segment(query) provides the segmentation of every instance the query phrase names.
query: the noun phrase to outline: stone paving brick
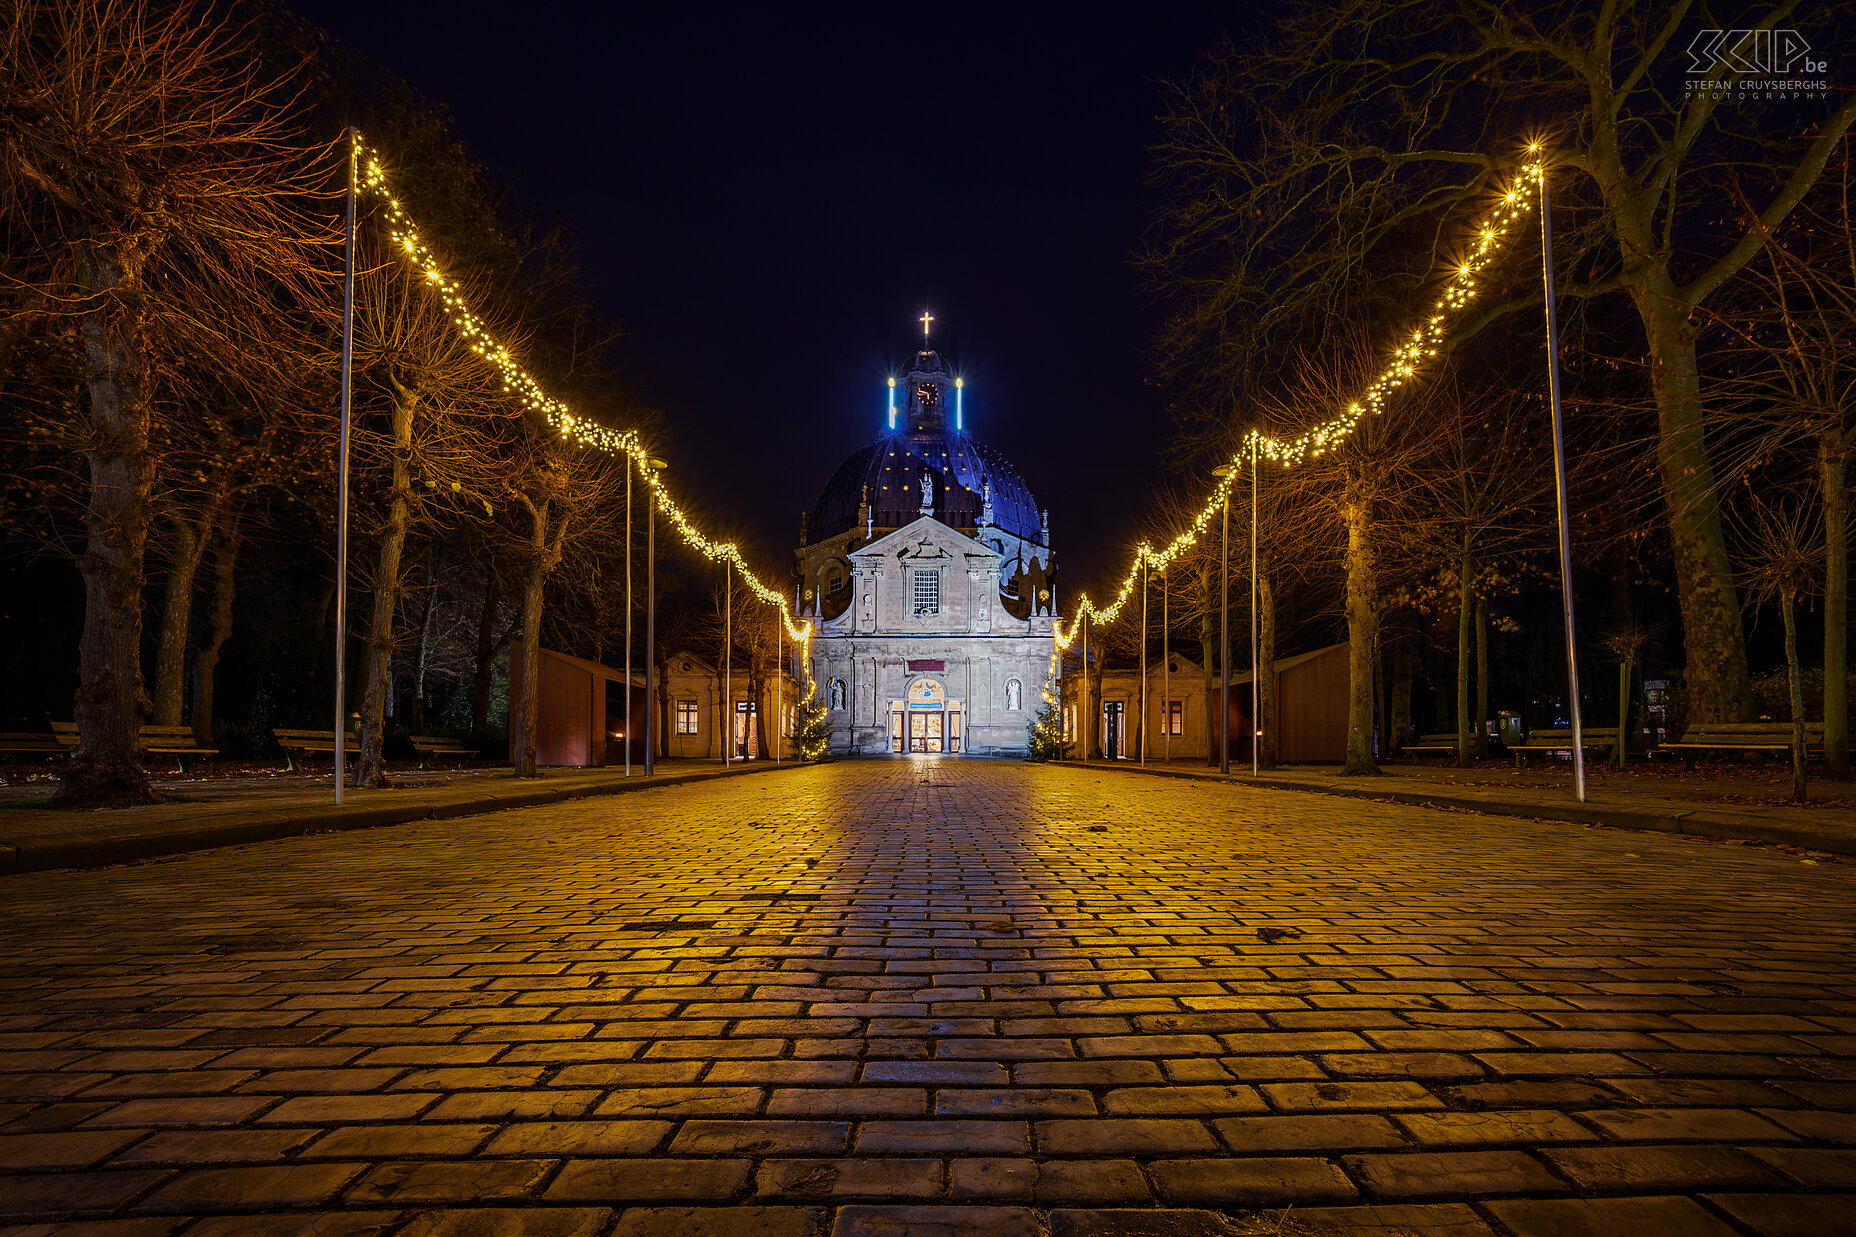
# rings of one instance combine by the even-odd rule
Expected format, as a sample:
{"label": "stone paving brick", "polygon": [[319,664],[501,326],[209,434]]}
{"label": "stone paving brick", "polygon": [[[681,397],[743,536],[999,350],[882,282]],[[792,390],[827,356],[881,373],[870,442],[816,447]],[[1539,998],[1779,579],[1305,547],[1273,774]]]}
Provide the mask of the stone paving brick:
{"label": "stone paving brick", "polygon": [[347,1182],[370,1167],[364,1163],[340,1162],[336,1163],[202,1169],[183,1174],[136,1204],[138,1210],[177,1212],[232,1208],[249,1210],[305,1208],[329,1201]]}
{"label": "stone paving brick", "polygon": [[1687,1141],[1710,1142],[1791,1141],[1797,1137],[1791,1131],[1751,1113],[1732,1109],[1694,1108],[1671,1109],[1648,1108],[1599,1110],[1579,1114],[1581,1119],[1596,1126],[1609,1138],[1620,1141]]}
{"label": "stone paving brick", "polygon": [[769,1160],[760,1165],[754,1188],[756,1197],[795,1200],[826,1199],[935,1199],[941,1195],[943,1171],[940,1159],[862,1158]]}
{"label": "stone paving brick", "polygon": [[0,1175],[0,1219],[106,1214],[143,1193],[170,1174],[157,1170],[99,1171]]}
{"label": "stone paving brick", "polygon": [[[1779,1198],[1749,1230],[1799,1213],[1781,1202],[1853,1191],[1851,1111],[1856,1111],[1856,966],[1846,937],[1856,869],[1685,839],[1466,817],[1234,787],[995,762],[863,762],[581,803],[185,856],[159,866],[9,877],[0,945],[13,958],[0,1011],[0,1154],[22,1147],[70,1168],[16,1171],[0,1201],[17,1218],[142,1216],[189,1231],[370,1231],[409,1220],[439,1232],[596,1223],[644,1232],[910,1231],[935,1222],[1097,1233],[1231,1233],[1274,1224],[1298,1180],[1297,1231],[1483,1233],[1514,1200],[1367,1203],[1333,1161],[1341,1155],[1382,1195],[1427,1178],[1420,1199],[1461,1200],[1498,1188],[1605,1196],[1557,1217],[1574,1226],[1643,1195],[1747,1197]],[[354,1168],[329,1197],[273,1205],[207,1189],[183,1211],[140,1212],[153,1197],[214,1172],[318,1171]],[[367,1203],[344,1192],[398,1189],[464,1204]],[[1158,1163],[1176,1200],[1200,1188],[1211,1203],[1150,1200]],[[221,950],[220,942],[282,937],[291,948]],[[784,1201],[768,1210],[743,1205],[763,1185]],[[1257,1221],[1221,1218],[1203,1207],[1266,1211]],[[1256,929],[1273,923],[1301,935],[1267,944]],[[1285,1202],[1231,1203],[1240,1191]]]}
{"label": "stone paving brick", "polygon": [[1607,1199],[1493,1200],[1483,1206],[1516,1237],[1616,1237],[1622,1233],[1635,1237],[1736,1237],[1736,1230],[1691,1199],[1682,1197],[1644,1197]]}
{"label": "stone paving brick", "polygon": [[950,1206],[929,1207],[847,1206],[839,1209],[829,1237],[1001,1237],[1039,1237],[1039,1225],[1035,1211],[1024,1207]]}
{"label": "stone paving brick", "polygon": [[1510,1143],[1524,1145],[1592,1141],[1594,1132],[1564,1114],[1548,1110],[1403,1113],[1393,1115],[1392,1120],[1419,1142],[1427,1146],[1465,1146]]}
{"label": "stone paving brick", "polygon": [[685,1122],[669,1146],[667,1154],[675,1156],[744,1155],[748,1156],[837,1154],[846,1151],[849,1141],[849,1125],[843,1122],[690,1120]]}
{"label": "stone paving brick", "polygon": [[144,1136],[148,1130],[85,1130],[21,1134],[0,1134],[0,1171],[8,1172],[86,1168],[109,1158],[114,1152]]}
{"label": "stone paving brick", "polygon": [[1202,1122],[1171,1119],[1134,1119],[1100,1118],[1092,1120],[1054,1120],[1038,1122],[1035,1127],[1037,1145],[1044,1154],[1056,1156],[1094,1155],[1099,1156],[1208,1153],[1216,1150],[1216,1145]]}
{"label": "stone paving brick", "polygon": [[492,1207],[423,1212],[415,1215],[398,1232],[398,1237],[597,1237],[609,1223],[611,1212],[603,1208],[496,1208]]}
{"label": "stone paving brick", "polygon": [[701,1208],[683,1207],[639,1207],[627,1209],[612,1232],[612,1237],[824,1237],[828,1224],[823,1209],[792,1206],[726,1206]]}
{"label": "stone paving brick", "polygon": [[302,1152],[302,1158],[376,1159],[387,1158],[397,1159],[416,1156],[463,1157],[475,1152],[497,1129],[497,1125],[432,1121],[414,1124],[352,1126],[333,1129]]}
{"label": "stone paving brick", "polygon": [[323,1132],[316,1129],[248,1129],[166,1130],[156,1133],[115,1156],[112,1165],[158,1165],[194,1166],[212,1164],[255,1164],[282,1160],[303,1148]]}
{"label": "stone paving brick", "polygon": [[204,1234],[208,1237],[250,1237],[255,1233],[262,1233],[264,1237],[379,1237],[395,1228],[400,1218],[398,1211],[345,1211],[341,1212],[315,1212],[292,1215],[269,1213],[259,1216],[220,1216],[203,1218],[186,1229],[187,1234]]}
{"label": "stone paving brick", "polygon": [[1802,1185],[1814,1188],[1843,1188],[1856,1187],[1856,1150],[1788,1146],[1784,1147],[1750,1147],[1744,1149],[1749,1155]]}
{"label": "stone paving brick", "polygon": [[345,1191],[346,1202],[364,1204],[463,1203],[529,1196],[555,1166],[550,1160],[480,1160],[421,1162],[392,1162],[376,1165]]}
{"label": "stone paving brick", "polygon": [[1856,1232],[1856,1194],[1830,1195],[1720,1194],[1703,1196],[1709,1203],[1725,1212],[1762,1237],[1821,1237],[1825,1234]]}
{"label": "stone paving brick", "polygon": [[1336,1166],[1320,1158],[1286,1157],[1247,1157],[1235,1159],[1162,1159],[1150,1165],[1159,1199],[1168,1204],[1231,1207],[1253,1207],[1342,1201],[1358,1197],[1358,1190]]}
{"label": "stone paving brick", "polygon": [[735,1195],[747,1182],[751,1166],[748,1160],[731,1159],[699,1160],[654,1158],[630,1160],[569,1160],[541,1194],[547,1201],[616,1203],[636,1200],[725,1199]]}
{"label": "stone paving brick", "polygon": [[1367,1154],[1342,1156],[1342,1164],[1374,1197],[1391,1200],[1424,1199],[1466,1199],[1508,1194],[1553,1193],[1563,1189],[1562,1182],[1536,1159],[1517,1150],[1493,1150],[1489,1151],[1417,1152],[1394,1155]]}
{"label": "stone paving brick", "polygon": [[1611,1193],[1694,1193],[1724,1189],[1775,1189],[1784,1186],[1783,1179],[1746,1152],[1719,1146],[1633,1146],[1625,1147],[1547,1148],[1540,1153],[1561,1173],[1585,1189]]}

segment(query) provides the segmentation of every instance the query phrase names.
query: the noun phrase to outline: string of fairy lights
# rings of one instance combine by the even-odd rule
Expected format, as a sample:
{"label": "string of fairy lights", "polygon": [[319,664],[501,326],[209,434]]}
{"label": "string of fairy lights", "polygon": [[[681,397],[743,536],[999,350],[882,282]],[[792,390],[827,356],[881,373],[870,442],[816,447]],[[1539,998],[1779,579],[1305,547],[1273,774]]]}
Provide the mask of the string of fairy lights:
{"label": "string of fairy lights", "polygon": [[811,637],[811,626],[790,613],[785,595],[756,578],[737,544],[707,538],[673,497],[657,469],[648,465],[649,454],[634,430],[616,430],[574,412],[570,406],[549,394],[471,309],[459,283],[445,274],[402,203],[390,190],[383,161],[354,135],[356,154],[361,161],[360,187],[374,194],[385,207],[388,234],[395,248],[439,296],[450,318],[469,346],[500,373],[505,391],[523,408],[539,415],[565,439],[587,447],[625,456],[647,485],[651,497],[687,545],[711,561],[731,565],[754,598],[778,610],[788,636],[804,647]]}
{"label": "string of fairy lights", "polygon": [[1112,624],[1135,593],[1143,570],[1163,570],[1193,546],[1225,504],[1244,464],[1253,467],[1259,458],[1286,468],[1317,458],[1343,443],[1367,416],[1383,415],[1397,389],[1419,376],[1424,364],[1435,358],[1452,325],[1476,297],[1478,277],[1499,256],[1516,223],[1533,211],[1547,171],[1537,142],[1527,147],[1534,160],[1522,166],[1516,179],[1474,231],[1474,244],[1445,284],[1428,317],[1395,347],[1381,371],[1373,377],[1355,401],[1329,420],[1293,438],[1277,439],[1252,427],[1218,483],[1189,526],[1161,549],[1143,541],[1134,551],[1132,564],[1109,605],[1101,607],[1082,594],[1067,629],[1055,624],[1057,649],[1068,650],[1087,619]]}

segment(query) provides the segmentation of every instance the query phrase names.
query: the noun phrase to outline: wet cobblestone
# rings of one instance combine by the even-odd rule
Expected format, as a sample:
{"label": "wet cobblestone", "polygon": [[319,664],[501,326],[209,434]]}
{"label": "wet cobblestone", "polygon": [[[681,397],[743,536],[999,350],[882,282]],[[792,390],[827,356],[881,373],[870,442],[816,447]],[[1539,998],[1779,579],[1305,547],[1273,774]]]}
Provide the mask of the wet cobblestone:
{"label": "wet cobblestone", "polygon": [[1784,1235],[1856,1231],[1856,868],[1707,842],[1071,768],[949,761],[856,762],[389,829],[309,837],[120,868],[9,877],[0,895],[0,1234],[629,1234],[1174,1234],[1319,1233]]}

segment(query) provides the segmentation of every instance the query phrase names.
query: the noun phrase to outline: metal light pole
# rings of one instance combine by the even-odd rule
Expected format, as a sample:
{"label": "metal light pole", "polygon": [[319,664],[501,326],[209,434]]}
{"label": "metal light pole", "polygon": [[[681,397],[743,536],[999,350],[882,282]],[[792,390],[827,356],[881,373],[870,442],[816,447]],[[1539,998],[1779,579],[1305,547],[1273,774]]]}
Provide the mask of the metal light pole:
{"label": "metal light pole", "polygon": [[1163,624],[1163,762],[1170,767],[1171,710],[1170,689],[1170,622],[1168,610],[1168,574],[1163,566],[1162,574]]}
{"label": "metal light pole", "polygon": [[1261,731],[1260,700],[1259,629],[1257,445],[1254,435],[1251,440],[1251,478],[1252,482],[1251,523],[1251,589],[1252,743],[1253,755],[1252,766],[1253,778],[1260,772],[1260,737]]}
{"label": "metal light pole", "polygon": [[1147,625],[1149,568],[1144,558],[1142,568],[1142,618],[1140,698],[1141,702],[1139,763],[1144,766],[1147,749],[1147,734],[1150,705],[1147,688],[1148,679],[1147,658]]}
{"label": "metal light pole", "polygon": [[1223,524],[1221,558],[1220,675],[1221,683],[1220,756],[1220,772],[1227,775],[1230,771],[1229,748],[1229,705],[1230,701],[1229,662],[1230,658],[1229,635],[1229,522],[1230,489],[1229,479],[1238,471],[1236,465],[1226,464],[1214,470],[1214,475],[1227,480],[1223,509]]}
{"label": "metal light pole", "polygon": [[780,763],[782,756],[781,749],[784,743],[783,680],[785,675],[784,658],[784,635],[783,622],[776,626],[775,705],[773,747],[775,763]]}
{"label": "metal light pole", "polygon": [[1082,759],[1085,764],[1089,759],[1089,741],[1093,736],[1093,719],[1089,715],[1089,653],[1087,613],[1081,615],[1082,631],[1082,658],[1080,691],[1081,703],[1079,714],[1079,736],[1082,740]]}
{"label": "metal light pole", "polygon": [[632,471],[633,459],[628,451],[627,458],[626,504],[625,523],[626,535],[624,559],[625,563],[624,678],[625,706],[624,713],[624,776],[631,777],[631,757],[632,721],[631,717],[632,615],[633,602],[632,591]]}
{"label": "metal light pole", "polygon": [[731,661],[732,657],[732,565],[725,562],[725,617],[723,710],[727,743],[723,750],[725,767],[732,764],[735,740],[734,711],[732,697]]}
{"label": "metal light pole", "polygon": [[344,272],[344,322],[341,385],[341,420],[339,436],[338,496],[335,617],[334,804],[343,803],[345,752],[345,669],[347,521],[353,343],[354,254],[356,233],[356,196],[358,153],[358,132],[350,126]]}
{"label": "metal light pole", "polygon": [[1571,567],[1566,470],[1563,437],[1559,366],[1557,359],[1557,327],[1549,192],[1543,161],[1539,169],[1540,205],[1543,249],[1542,253],[1553,449],[1569,697],[1576,798],[1582,802],[1586,800],[1586,785],[1576,653],[1573,585]]}
{"label": "metal light pole", "polygon": [[[647,589],[645,690],[647,698],[645,733],[646,740],[644,772],[647,777],[655,772],[656,720],[655,664],[654,653],[655,546],[654,539],[655,517],[655,497],[651,494],[647,499]],[[648,456],[640,463],[654,474],[667,466],[663,460]]]}

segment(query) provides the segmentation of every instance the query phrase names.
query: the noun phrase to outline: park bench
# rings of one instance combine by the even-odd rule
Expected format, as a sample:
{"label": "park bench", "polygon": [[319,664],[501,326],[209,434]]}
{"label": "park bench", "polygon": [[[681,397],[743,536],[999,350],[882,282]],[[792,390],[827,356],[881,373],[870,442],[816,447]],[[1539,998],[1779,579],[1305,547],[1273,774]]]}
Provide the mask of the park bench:
{"label": "park bench", "polygon": [[[1401,753],[1414,755],[1425,754],[1441,754],[1454,756],[1457,751],[1458,737],[1454,732],[1442,734],[1423,734],[1415,741],[1404,743],[1400,749]],[[1475,740],[1471,735],[1472,745]]]}
{"label": "park bench", "polygon": [[[332,756],[335,750],[335,732],[331,730],[320,730],[273,728],[272,733],[284,755],[288,772],[299,772],[299,760],[304,756],[326,754]],[[345,736],[344,749],[349,752],[359,751],[358,737],[351,732]]]}
{"label": "park bench", "polygon": [[[191,728],[187,726],[144,725],[139,732],[138,745],[148,755],[166,755],[174,757],[179,773],[187,773],[190,759],[209,757],[219,754],[217,749],[198,746]],[[75,748],[78,742],[78,728],[76,722],[52,722],[53,737],[67,750]]]}
{"label": "park bench", "polygon": [[418,768],[424,769],[428,761],[434,758],[452,758],[460,763],[478,754],[477,749],[465,749],[458,739],[438,736],[411,736],[410,741],[419,759]]}
{"label": "park bench", "polygon": [[[1702,754],[1718,752],[1784,753],[1790,751],[1793,740],[1793,724],[1789,722],[1698,724],[1689,727],[1679,742],[1663,743],[1661,750],[1678,755],[1686,768],[1692,768]],[[1824,727],[1822,723],[1806,723],[1806,759],[1820,757],[1823,751]]]}
{"label": "park bench", "polygon": [[55,734],[48,732],[0,732],[0,753],[40,753],[50,755],[62,755],[69,750],[69,746],[61,742]]}
{"label": "park bench", "polygon": [[[1525,741],[1507,749],[1515,755],[1517,769],[1524,767],[1527,760],[1532,755],[1572,751],[1572,733],[1570,728],[1550,728],[1531,732]],[[1581,747],[1587,750],[1608,750],[1617,743],[1619,731],[1617,727],[1602,728],[1582,728]]]}

